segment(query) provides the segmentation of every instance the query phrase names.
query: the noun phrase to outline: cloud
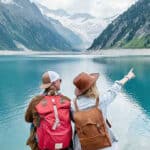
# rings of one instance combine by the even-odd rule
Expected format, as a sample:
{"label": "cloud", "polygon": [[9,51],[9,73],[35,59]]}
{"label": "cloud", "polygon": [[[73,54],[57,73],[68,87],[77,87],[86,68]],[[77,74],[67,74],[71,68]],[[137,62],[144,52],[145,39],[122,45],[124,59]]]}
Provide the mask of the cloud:
{"label": "cloud", "polygon": [[62,9],[60,8],[65,9],[66,9],[72,4],[74,0],[31,0],[31,1],[40,3],[46,6],[51,9]]}
{"label": "cloud", "polygon": [[51,9],[63,9],[69,12],[76,13],[81,13],[79,12],[85,13],[89,13],[95,16],[103,18],[111,17],[111,16],[122,13],[123,12],[138,0],[32,0],[40,3],[46,6]]}
{"label": "cloud", "polygon": [[91,13],[96,16],[98,16],[102,18],[109,17],[114,16],[112,15],[120,14],[126,10],[133,4],[134,4],[136,0],[95,0],[95,4],[93,1],[92,9]]}
{"label": "cloud", "polygon": [[73,12],[84,12],[82,13],[86,12],[90,12],[92,8],[93,4],[95,1],[96,0],[73,0],[73,3],[69,6],[71,7],[67,9]]}
{"label": "cloud", "polygon": [[13,3],[13,0],[0,0],[1,2],[5,4],[9,4]]}

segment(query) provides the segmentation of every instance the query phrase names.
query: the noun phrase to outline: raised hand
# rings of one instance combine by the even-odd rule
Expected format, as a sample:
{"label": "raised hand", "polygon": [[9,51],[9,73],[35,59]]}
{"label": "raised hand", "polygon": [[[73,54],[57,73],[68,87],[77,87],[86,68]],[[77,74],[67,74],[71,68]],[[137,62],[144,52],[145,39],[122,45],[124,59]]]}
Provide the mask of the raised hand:
{"label": "raised hand", "polygon": [[131,79],[132,79],[136,76],[135,75],[133,71],[133,68],[131,68],[127,75],[123,76],[125,77],[117,82],[121,83],[123,85],[128,81]]}
{"label": "raised hand", "polygon": [[131,79],[135,78],[135,73],[133,72],[133,68],[131,68],[127,75],[125,77],[129,78],[127,79]]}

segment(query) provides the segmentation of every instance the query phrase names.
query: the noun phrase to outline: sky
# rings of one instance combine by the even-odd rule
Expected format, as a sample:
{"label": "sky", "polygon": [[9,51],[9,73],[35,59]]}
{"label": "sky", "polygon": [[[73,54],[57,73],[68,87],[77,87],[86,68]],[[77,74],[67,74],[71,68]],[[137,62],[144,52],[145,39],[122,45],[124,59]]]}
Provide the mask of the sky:
{"label": "sky", "polygon": [[133,4],[138,0],[31,0],[42,4],[47,7],[51,9],[63,9],[70,13],[88,13],[94,16],[104,18],[111,17],[115,15],[120,14],[126,10]]}

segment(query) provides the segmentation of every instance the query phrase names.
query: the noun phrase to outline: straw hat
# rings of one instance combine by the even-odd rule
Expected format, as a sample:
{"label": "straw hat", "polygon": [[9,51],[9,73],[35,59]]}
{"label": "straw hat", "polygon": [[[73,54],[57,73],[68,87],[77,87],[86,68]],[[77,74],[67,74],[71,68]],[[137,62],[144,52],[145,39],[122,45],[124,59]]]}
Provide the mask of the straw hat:
{"label": "straw hat", "polygon": [[53,71],[47,71],[49,72],[45,72],[42,76],[42,83],[40,87],[41,89],[45,89],[51,86],[51,84],[57,80],[59,80],[60,79],[61,81],[59,74]]}
{"label": "straw hat", "polygon": [[75,95],[78,96],[82,94],[86,91],[96,82],[99,77],[99,73],[94,73],[90,74],[83,72],[81,73],[77,76],[74,78],[73,82],[76,87],[75,91]]}

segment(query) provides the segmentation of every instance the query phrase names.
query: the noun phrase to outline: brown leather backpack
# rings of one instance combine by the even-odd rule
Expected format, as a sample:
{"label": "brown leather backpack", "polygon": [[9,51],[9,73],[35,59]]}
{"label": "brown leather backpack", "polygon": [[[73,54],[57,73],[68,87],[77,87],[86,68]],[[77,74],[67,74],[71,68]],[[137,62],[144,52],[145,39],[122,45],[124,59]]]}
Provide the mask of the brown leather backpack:
{"label": "brown leather backpack", "polygon": [[97,97],[95,107],[90,108],[85,110],[80,110],[78,109],[77,100],[73,101],[75,102],[75,106],[76,110],[74,114],[74,118],[77,134],[78,135],[82,150],[95,150],[111,146],[111,141],[107,130],[106,123],[105,123],[103,115],[101,110],[98,109],[99,100]]}

